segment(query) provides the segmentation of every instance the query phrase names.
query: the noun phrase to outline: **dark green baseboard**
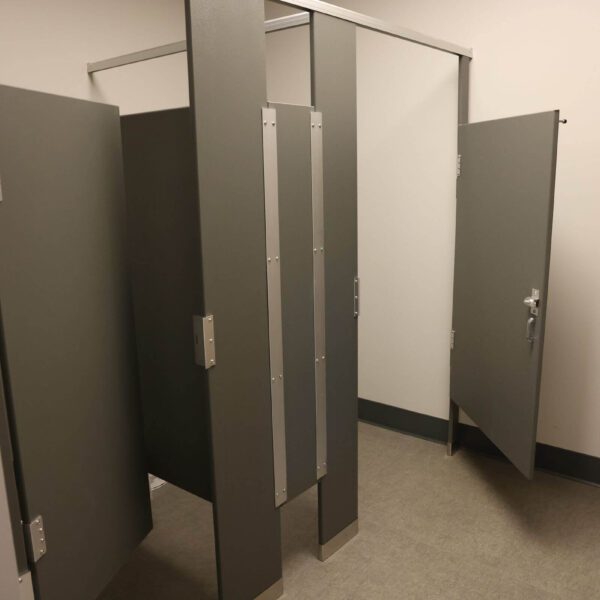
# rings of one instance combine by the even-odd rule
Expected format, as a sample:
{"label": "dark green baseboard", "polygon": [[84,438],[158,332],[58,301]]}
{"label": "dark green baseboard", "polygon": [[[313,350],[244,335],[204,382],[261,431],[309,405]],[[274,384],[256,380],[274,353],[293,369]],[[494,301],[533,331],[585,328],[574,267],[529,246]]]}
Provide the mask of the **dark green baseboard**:
{"label": "dark green baseboard", "polygon": [[[446,443],[448,428],[447,420],[359,398],[358,414],[360,420],[440,443]],[[596,485],[600,485],[600,458],[544,444],[538,443],[536,450],[536,468],[541,469]],[[507,460],[502,454],[484,434],[476,427],[460,423],[458,434],[458,446]]]}

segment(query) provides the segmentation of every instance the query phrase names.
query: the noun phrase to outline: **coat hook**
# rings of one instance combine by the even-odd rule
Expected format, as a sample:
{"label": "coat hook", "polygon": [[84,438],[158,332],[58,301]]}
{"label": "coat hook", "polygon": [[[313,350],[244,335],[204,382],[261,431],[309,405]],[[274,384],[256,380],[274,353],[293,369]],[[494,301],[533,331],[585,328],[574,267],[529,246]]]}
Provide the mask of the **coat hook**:
{"label": "coat hook", "polygon": [[567,124],[567,119],[559,119],[559,123],[566,124]]}

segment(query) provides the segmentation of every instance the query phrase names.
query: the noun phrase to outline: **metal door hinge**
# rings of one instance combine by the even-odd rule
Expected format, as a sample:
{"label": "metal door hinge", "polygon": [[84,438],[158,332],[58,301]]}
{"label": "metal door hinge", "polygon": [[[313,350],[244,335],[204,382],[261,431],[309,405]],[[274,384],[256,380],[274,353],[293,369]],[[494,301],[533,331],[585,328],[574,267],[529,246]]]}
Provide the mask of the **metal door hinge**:
{"label": "metal door hinge", "polygon": [[214,367],[216,363],[214,328],[214,318],[211,314],[204,317],[194,315],[193,320],[193,330],[194,338],[195,360],[197,365],[203,366],[207,369]]}
{"label": "metal door hinge", "polygon": [[451,350],[454,349],[455,343],[455,330],[451,330],[450,335],[450,348]]}
{"label": "metal door hinge", "polygon": [[47,550],[45,530],[42,516],[38,516],[30,523],[25,523],[23,524],[25,536],[27,543],[31,562],[35,563],[46,554]]}
{"label": "metal door hinge", "polygon": [[354,278],[354,286],[353,290],[354,300],[353,298],[354,306],[354,316],[355,318],[359,317],[360,307],[360,297],[359,299],[360,291],[360,280],[358,276]]}
{"label": "metal door hinge", "polygon": [[457,157],[456,173],[457,177],[461,175],[462,167],[462,158],[460,154],[458,154]]}

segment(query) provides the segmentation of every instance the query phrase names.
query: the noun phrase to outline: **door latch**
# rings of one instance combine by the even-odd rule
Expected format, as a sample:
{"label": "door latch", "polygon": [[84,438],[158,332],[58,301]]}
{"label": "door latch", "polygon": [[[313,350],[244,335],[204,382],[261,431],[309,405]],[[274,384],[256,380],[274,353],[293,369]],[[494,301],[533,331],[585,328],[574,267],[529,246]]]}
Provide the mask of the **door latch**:
{"label": "door latch", "polygon": [[529,308],[529,313],[530,315],[527,321],[526,328],[526,338],[529,343],[533,343],[535,339],[535,327],[539,311],[540,293],[538,289],[533,288],[530,296],[523,299],[523,304]]}
{"label": "door latch", "polygon": [[524,305],[530,309],[530,314],[534,316],[538,315],[539,304],[540,298],[540,293],[538,289],[533,288],[530,296],[526,297],[523,301]]}

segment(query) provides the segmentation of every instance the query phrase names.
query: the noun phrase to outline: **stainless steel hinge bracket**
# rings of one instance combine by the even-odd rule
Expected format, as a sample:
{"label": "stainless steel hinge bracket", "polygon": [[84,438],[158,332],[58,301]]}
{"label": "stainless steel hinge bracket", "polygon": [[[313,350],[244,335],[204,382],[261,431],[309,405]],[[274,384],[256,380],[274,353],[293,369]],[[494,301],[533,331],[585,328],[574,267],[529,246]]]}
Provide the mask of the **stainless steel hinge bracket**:
{"label": "stainless steel hinge bracket", "polygon": [[42,516],[38,516],[30,523],[25,523],[23,524],[25,536],[28,547],[30,560],[35,563],[41,559],[47,552],[46,538]]}
{"label": "stainless steel hinge bracket", "polygon": [[205,367],[205,369],[210,369],[216,365],[214,322],[214,316],[208,315],[204,317],[193,315],[193,332],[194,338],[195,360],[197,365]]}
{"label": "stainless steel hinge bracket", "polygon": [[456,174],[458,178],[461,174],[462,168],[462,157],[459,153],[457,156]]}
{"label": "stainless steel hinge bracket", "polygon": [[353,292],[354,300],[353,298],[354,306],[354,317],[357,318],[359,317],[360,309],[360,280],[357,275],[354,279],[354,285]]}
{"label": "stainless steel hinge bracket", "polygon": [[451,350],[454,349],[455,343],[455,330],[452,329],[450,333],[450,348]]}

